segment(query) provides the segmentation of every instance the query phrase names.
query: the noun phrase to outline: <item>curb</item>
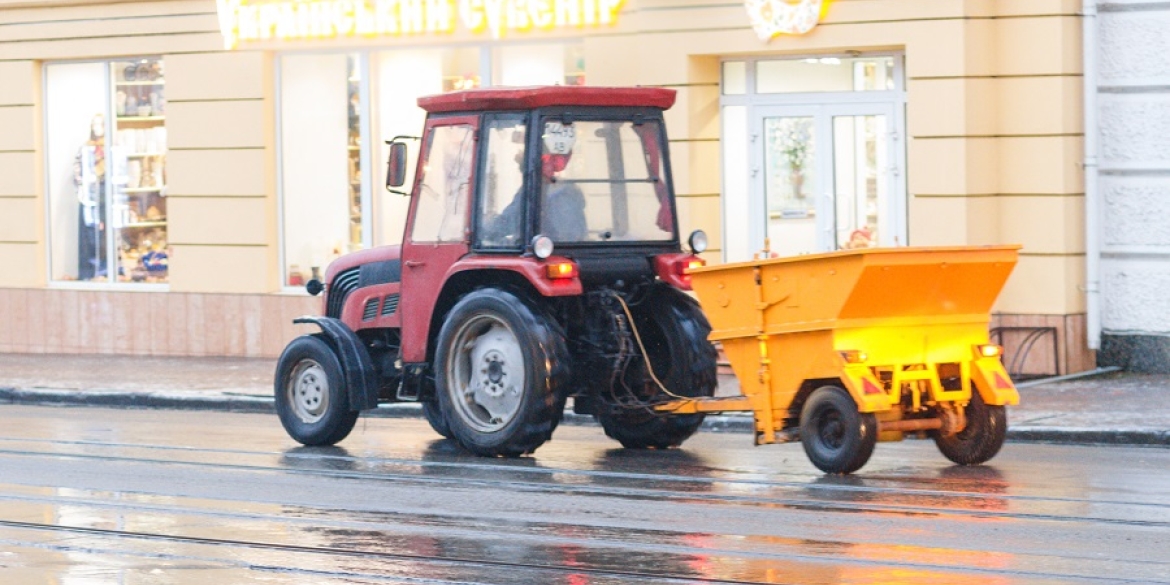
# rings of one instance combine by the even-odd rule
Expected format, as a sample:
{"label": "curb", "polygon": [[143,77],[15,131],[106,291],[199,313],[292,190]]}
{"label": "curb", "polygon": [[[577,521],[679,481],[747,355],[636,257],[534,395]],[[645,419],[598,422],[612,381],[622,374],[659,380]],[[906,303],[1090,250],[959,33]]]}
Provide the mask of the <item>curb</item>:
{"label": "curb", "polygon": [[[273,399],[267,396],[218,394],[206,396],[171,393],[141,393],[101,390],[76,391],[72,390],[0,388],[0,404],[67,406],[87,406],[123,408],[188,410],[211,410],[231,412],[275,414]],[[1008,428],[1007,437],[1011,441],[1095,445],[1143,446],[1170,446],[1170,431],[1134,429],[1113,430],[1096,428],[1042,427],[1026,427]],[[752,433],[755,428],[753,418],[748,414],[707,415],[702,426],[703,430],[714,432],[733,432]],[[383,405],[362,415],[371,418],[422,418],[421,408],[416,402]],[[578,426],[597,426],[593,416],[576,414],[567,410],[561,423]]]}

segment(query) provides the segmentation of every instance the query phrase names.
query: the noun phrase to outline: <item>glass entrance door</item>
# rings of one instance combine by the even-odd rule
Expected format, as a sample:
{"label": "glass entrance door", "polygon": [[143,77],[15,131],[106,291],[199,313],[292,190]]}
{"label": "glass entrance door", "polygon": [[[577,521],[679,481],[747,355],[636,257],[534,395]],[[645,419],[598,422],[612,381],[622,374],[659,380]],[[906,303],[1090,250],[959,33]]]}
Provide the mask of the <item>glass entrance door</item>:
{"label": "glass entrance door", "polygon": [[752,142],[758,145],[752,152],[753,207],[763,211],[765,229],[753,232],[762,233],[757,250],[767,248],[775,255],[786,256],[842,249],[897,245],[902,242],[899,199],[892,196],[901,176],[894,147],[898,136],[892,130],[893,110],[890,104],[840,104],[800,106],[765,106],[754,108]]}

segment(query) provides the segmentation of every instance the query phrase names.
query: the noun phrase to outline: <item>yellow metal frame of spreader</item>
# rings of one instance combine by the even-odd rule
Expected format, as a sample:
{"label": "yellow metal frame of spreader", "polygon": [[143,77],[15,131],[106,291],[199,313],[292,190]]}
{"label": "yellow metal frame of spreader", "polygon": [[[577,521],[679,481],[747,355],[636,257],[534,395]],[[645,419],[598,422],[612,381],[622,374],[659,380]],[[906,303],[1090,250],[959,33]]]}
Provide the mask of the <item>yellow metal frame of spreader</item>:
{"label": "yellow metal frame of spreader", "polygon": [[[742,396],[677,400],[657,406],[659,410],[677,413],[752,411],[755,416],[758,443],[776,443],[778,432],[798,425],[799,401],[821,385],[840,385],[850,393],[862,413],[875,413],[880,422],[899,421],[906,414],[941,403],[951,402],[962,408],[970,400],[973,384],[988,405],[1018,404],[1019,395],[998,356],[983,357],[980,347],[989,344],[990,310],[1017,261],[1019,246],[865,249],[783,258],[774,258],[693,269],[691,275],[693,288],[712,326],[711,341],[720,342],[742,389]],[[879,440],[902,439],[902,432],[883,432]],[[904,385],[911,390],[911,404],[902,406]],[[951,380],[946,390],[939,371]]]}

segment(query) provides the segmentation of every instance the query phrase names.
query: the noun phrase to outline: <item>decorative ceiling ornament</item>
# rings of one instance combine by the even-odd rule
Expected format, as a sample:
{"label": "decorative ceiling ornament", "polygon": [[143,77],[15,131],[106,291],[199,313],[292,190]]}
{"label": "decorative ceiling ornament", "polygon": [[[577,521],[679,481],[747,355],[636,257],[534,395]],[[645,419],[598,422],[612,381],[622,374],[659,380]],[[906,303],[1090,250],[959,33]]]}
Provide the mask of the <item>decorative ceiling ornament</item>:
{"label": "decorative ceiling ornament", "polygon": [[827,0],[800,0],[794,4],[787,0],[745,0],[745,7],[754,29],[764,42],[781,34],[790,34],[797,35],[807,33],[818,24]]}

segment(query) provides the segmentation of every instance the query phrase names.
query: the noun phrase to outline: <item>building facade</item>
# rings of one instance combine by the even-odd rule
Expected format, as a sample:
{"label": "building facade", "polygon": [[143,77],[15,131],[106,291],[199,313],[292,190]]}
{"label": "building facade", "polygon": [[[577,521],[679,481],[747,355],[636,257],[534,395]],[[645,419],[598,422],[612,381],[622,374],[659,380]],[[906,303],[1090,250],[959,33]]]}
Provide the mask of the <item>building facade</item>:
{"label": "building facade", "polygon": [[1089,31],[1098,40],[1087,60],[1086,82],[1089,86],[1088,102],[1095,101],[1089,154],[1098,162],[1088,180],[1098,200],[1098,224],[1090,226],[1100,235],[1090,261],[1096,261],[1100,295],[1101,365],[1116,365],[1137,371],[1170,373],[1170,288],[1170,227],[1164,219],[1170,211],[1170,35],[1170,7],[1164,1],[1088,1]]}
{"label": "building facade", "polygon": [[406,200],[382,189],[386,139],[418,133],[423,115],[414,103],[419,95],[482,85],[574,84],[662,86],[678,90],[678,102],[667,114],[682,233],[701,227],[712,237],[708,262],[743,260],[764,250],[785,255],[860,246],[1022,244],[1020,263],[995,308],[995,325],[1019,373],[1063,373],[1091,369],[1096,358],[1087,341],[1082,6],[1077,0],[755,0],[715,5],[695,0],[392,0],[247,3],[243,0],[91,3],[0,0],[0,235],[0,320],[0,351],[274,356],[298,330],[291,318],[320,308],[299,286],[342,252],[400,241]]}

